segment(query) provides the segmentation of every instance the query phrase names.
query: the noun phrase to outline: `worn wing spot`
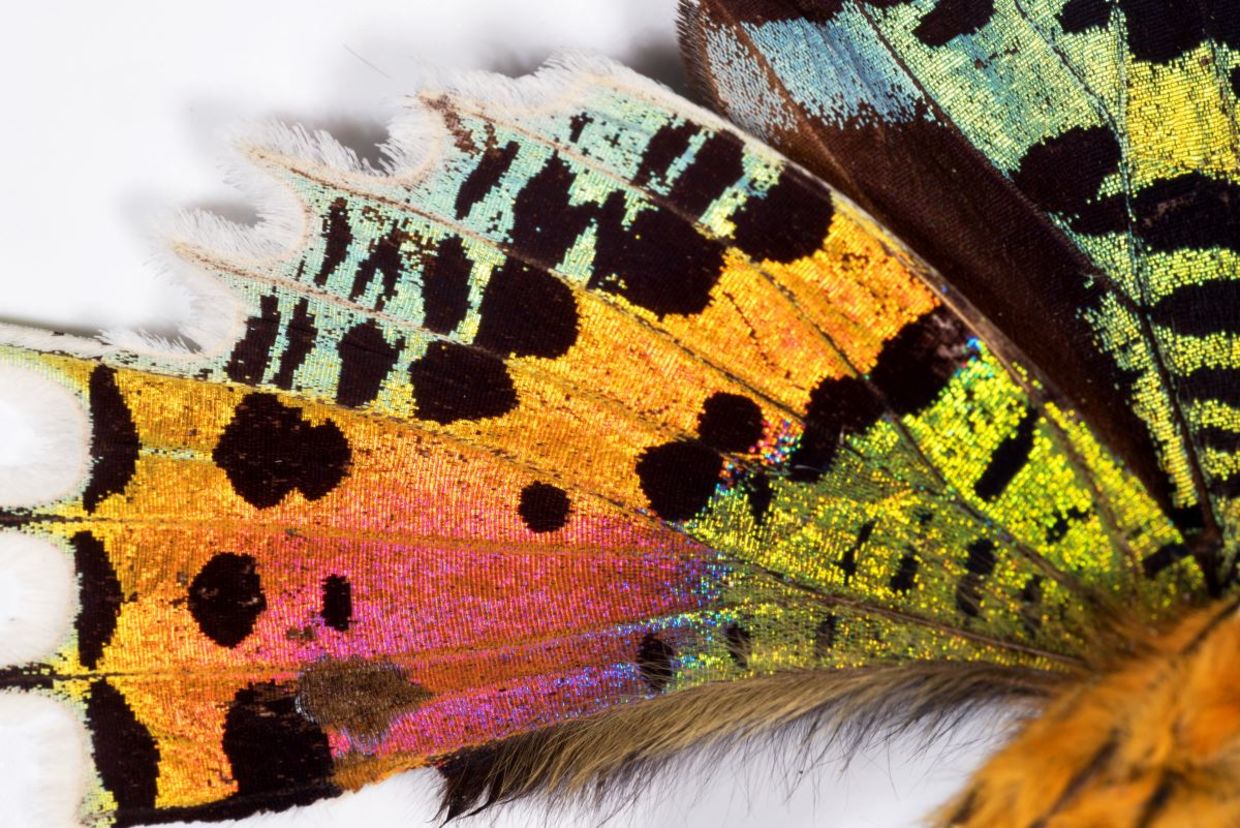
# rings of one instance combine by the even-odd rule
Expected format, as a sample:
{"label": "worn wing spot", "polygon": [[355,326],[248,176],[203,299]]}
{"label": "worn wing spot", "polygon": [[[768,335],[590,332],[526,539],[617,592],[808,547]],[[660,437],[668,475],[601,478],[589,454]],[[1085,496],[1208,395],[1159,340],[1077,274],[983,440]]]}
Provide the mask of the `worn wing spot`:
{"label": "worn wing spot", "polygon": [[752,634],[748,629],[735,621],[725,626],[724,631],[725,644],[729,655],[735,664],[742,670],[748,669],[752,651]]}
{"label": "worn wing spot", "polygon": [[981,588],[984,582],[993,572],[997,564],[996,547],[993,541],[986,539],[979,539],[968,546],[965,564],[966,571],[957,584],[956,595],[956,605],[958,610],[966,616],[975,617],[980,616],[980,607],[982,599]]}
{"label": "worn wing spot", "polygon": [[405,669],[394,663],[353,657],[345,660],[324,660],[311,665],[299,678],[297,699],[298,705],[318,726],[344,729],[351,737],[374,743],[387,733],[393,721],[402,715],[415,711],[434,695],[410,678]]}

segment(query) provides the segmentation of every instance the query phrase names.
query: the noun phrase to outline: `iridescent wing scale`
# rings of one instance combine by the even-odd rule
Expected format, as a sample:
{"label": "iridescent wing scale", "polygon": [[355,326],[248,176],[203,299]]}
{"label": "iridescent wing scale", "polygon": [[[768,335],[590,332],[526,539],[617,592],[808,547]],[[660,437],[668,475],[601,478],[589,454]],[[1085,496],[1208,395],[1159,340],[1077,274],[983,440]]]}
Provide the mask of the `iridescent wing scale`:
{"label": "iridescent wing scale", "polygon": [[[1154,500],[1017,354],[997,352],[982,317],[944,292],[940,278],[858,208],[776,153],[652,83],[610,64],[580,60],[517,83],[489,78],[422,95],[394,128],[388,167],[373,170],[327,139],[275,130],[245,150],[291,206],[256,236],[203,219],[177,252],[214,282],[218,314],[187,352],[4,329],[6,368],[69,395],[90,419],[89,472],[58,496],[6,507],[4,523],[73,557],[82,587],[72,640],[44,662],[6,671],[4,680],[70,701],[89,725],[98,775],[84,811],[93,822],[128,824],[229,816],[303,803],[421,764],[486,776],[487,762],[453,762],[525,735],[765,677],[811,675],[822,698],[857,668],[971,662],[1017,678],[1074,669],[1119,603],[1155,617],[1202,594],[1201,576]],[[712,727],[723,735],[744,713],[721,712]]]}
{"label": "iridescent wing scale", "polygon": [[1237,415],[1234,345],[1240,309],[1236,288],[1237,85],[1240,12],[1233,3],[1211,0],[1177,2],[884,0],[703,0],[683,3],[686,54],[716,107],[851,195],[924,256],[1065,393],[1168,508],[1189,537],[1216,591],[1231,578],[1236,543]]}

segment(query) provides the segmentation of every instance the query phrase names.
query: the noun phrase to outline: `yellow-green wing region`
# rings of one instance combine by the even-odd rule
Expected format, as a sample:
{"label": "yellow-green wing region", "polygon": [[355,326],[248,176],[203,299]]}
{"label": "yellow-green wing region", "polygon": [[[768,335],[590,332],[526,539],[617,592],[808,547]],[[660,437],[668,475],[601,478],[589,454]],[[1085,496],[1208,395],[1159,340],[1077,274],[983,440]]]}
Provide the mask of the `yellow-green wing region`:
{"label": "yellow-green wing region", "polygon": [[728,114],[841,187],[919,251],[1055,383],[1168,506],[1217,581],[1229,581],[1240,527],[1240,278],[1237,273],[1240,227],[1236,108],[1240,77],[1240,6],[1223,0],[848,0],[809,5],[791,0],[706,0],[684,3],[688,33],[686,48],[713,100]]}
{"label": "yellow-green wing region", "polygon": [[62,495],[5,507],[4,524],[72,556],[82,585],[74,639],[42,662],[5,671],[4,681],[71,701],[90,730],[98,776],[84,811],[96,823],[143,824],[182,818],[218,819],[306,802],[419,766],[578,718],[715,683],[793,670],[970,661],[1044,672],[1075,663],[1107,607],[1136,607],[1152,618],[1203,591],[1201,575],[1154,499],[1028,367],[1004,354],[945,302],[933,274],[853,204],[774,152],[652,83],[609,64],[579,63],[514,83],[491,78],[420,96],[394,128],[387,167],[372,170],[326,139],[275,131],[246,148],[284,199],[282,220],[252,233],[203,219],[178,252],[214,285],[217,317],[185,352],[4,328],[3,363],[31,384],[53,387],[90,420],[88,469]]}

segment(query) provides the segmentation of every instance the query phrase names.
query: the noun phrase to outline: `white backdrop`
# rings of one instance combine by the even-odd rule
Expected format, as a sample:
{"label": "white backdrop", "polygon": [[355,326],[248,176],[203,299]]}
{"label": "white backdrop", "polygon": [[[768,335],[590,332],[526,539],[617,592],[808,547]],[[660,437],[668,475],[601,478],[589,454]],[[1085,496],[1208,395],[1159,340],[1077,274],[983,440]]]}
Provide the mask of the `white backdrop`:
{"label": "white backdrop", "polygon": [[[154,224],[178,207],[204,207],[242,218],[249,212],[218,171],[230,129],[275,117],[335,131],[349,144],[364,147],[382,138],[382,124],[429,65],[525,72],[556,50],[583,48],[611,55],[676,84],[674,0],[368,0],[328,4],[273,0],[214,0],[210,3],[165,3],[158,0],[51,1],[6,6],[6,44],[0,55],[4,128],[0,128],[3,192],[0,220],[0,318],[85,330],[116,326],[169,327],[189,311],[180,295],[163,282],[155,261]],[[981,754],[978,726],[924,752],[905,740],[845,758],[836,753],[808,764],[790,750],[756,750],[711,762],[709,780],[699,770],[678,772],[608,824],[644,826],[910,826],[953,791]],[[233,824],[287,828],[341,825],[381,828],[429,824],[433,814],[433,772],[414,772],[362,793],[295,812]],[[56,768],[35,761],[48,723],[24,716],[0,724],[0,826],[43,828],[30,795],[31,780]],[[596,825],[609,815],[588,811],[548,814],[531,807],[467,820],[461,825]],[[0,417],[0,456],[17,439]]]}

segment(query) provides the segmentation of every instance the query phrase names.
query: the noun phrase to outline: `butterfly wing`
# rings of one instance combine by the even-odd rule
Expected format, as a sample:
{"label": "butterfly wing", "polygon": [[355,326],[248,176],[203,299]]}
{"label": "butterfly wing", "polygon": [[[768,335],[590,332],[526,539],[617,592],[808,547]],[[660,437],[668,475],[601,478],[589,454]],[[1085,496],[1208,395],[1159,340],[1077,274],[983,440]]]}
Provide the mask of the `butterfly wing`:
{"label": "butterfly wing", "polygon": [[917,688],[905,716],[960,700],[966,673],[988,692],[1021,691],[1075,665],[1120,602],[1154,617],[1203,590],[1175,527],[1069,407],[943,297],[938,277],[849,201],[764,146],[654,84],[609,64],[580,61],[516,84],[489,77],[421,96],[394,129],[388,169],[371,170],[330,140],[277,129],[246,150],[291,207],[256,235],[203,218],[178,248],[215,291],[212,315],[191,331],[192,353],[4,328],[4,360],[29,381],[66,388],[90,420],[90,472],[60,495],[6,509],[4,522],[73,556],[82,588],[74,639],[53,657],[5,678],[75,702],[91,729],[98,779],[87,810],[123,824],[229,816],[309,801],[407,768],[436,762],[451,779],[450,806],[601,774],[715,737],[786,723],[848,697],[894,699],[896,687]]}
{"label": "butterfly wing", "polygon": [[1176,516],[1178,524],[1193,537],[1212,580],[1228,580],[1236,529],[1237,411],[1234,345],[1240,302],[1236,289],[1236,61],[1240,16],[1228,3],[1109,3],[1086,0],[1014,2],[801,2],[797,0],[705,0],[684,3],[687,54],[715,105],[848,193],[915,247],[1065,393]]}

